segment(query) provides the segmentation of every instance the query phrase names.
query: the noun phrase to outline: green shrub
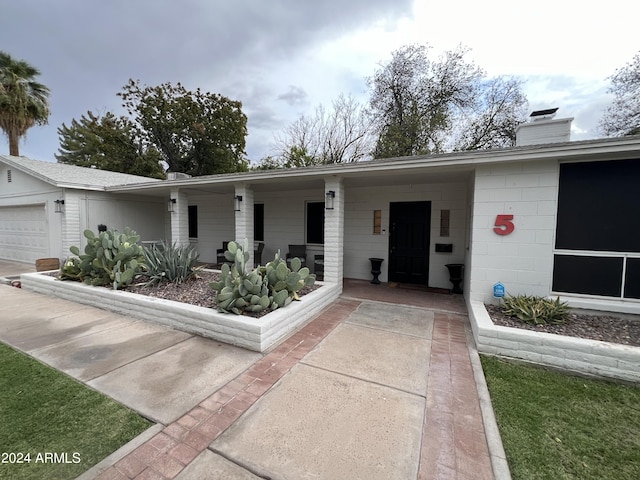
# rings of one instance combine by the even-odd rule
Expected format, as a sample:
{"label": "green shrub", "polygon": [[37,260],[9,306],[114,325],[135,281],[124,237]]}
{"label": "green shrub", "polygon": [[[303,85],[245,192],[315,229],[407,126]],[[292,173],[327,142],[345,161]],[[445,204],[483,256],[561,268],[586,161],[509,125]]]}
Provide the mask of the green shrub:
{"label": "green shrub", "polygon": [[66,261],[59,276],[60,280],[74,280],[97,286],[110,286],[114,289],[120,289],[132,282],[135,276],[139,273],[144,260],[142,248],[138,243],[140,237],[131,229],[125,227],[124,234],[112,229],[101,233],[96,236],[90,229],[84,230],[84,235],[87,239],[87,244],[82,255],[77,246],[72,246],[69,251],[78,257],[73,257]]}
{"label": "green shrub", "polygon": [[558,296],[555,300],[543,297],[524,295],[508,296],[503,299],[504,304],[502,308],[503,313],[509,316],[516,317],[525,322],[537,324],[555,324],[564,323],[570,312],[570,308],[566,302],[561,302]]}
{"label": "green shrub", "polygon": [[165,281],[179,284],[184,282],[193,276],[200,269],[196,267],[199,255],[193,247],[186,245],[178,245],[175,243],[169,246],[163,242],[159,245],[154,245],[147,247],[143,247],[143,254],[145,259],[145,263],[143,268],[145,276],[149,279],[146,285],[151,285]]}
{"label": "green shrub", "polygon": [[220,311],[239,314],[243,311],[259,312],[269,308],[274,309],[287,306],[294,300],[299,300],[298,292],[305,286],[313,285],[315,281],[315,275],[310,274],[308,268],[301,268],[301,261],[294,257],[291,270],[277,253],[274,260],[263,267],[256,268],[250,272],[246,272],[246,263],[249,259],[248,246],[246,240],[243,247],[234,242],[230,242],[224,257],[229,261],[234,263],[230,266],[226,264],[222,265],[221,279],[217,282],[211,282],[210,286],[217,291],[217,303]]}

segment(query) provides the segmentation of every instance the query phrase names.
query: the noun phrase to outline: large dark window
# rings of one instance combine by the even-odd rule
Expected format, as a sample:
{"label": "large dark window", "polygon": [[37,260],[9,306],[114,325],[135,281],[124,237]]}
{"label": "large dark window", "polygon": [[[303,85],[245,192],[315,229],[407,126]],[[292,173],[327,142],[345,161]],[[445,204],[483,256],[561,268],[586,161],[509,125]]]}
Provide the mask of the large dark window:
{"label": "large dark window", "polygon": [[254,241],[264,241],[264,204],[254,204]]}
{"label": "large dark window", "polygon": [[640,252],[640,184],[640,160],[616,161],[560,164],[560,172],[556,244],[556,249],[627,252]]}
{"label": "large dark window", "polygon": [[324,202],[308,202],[306,205],[307,209],[306,216],[306,231],[307,237],[306,242],[310,244],[324,244],[324,220],[325,206]]}
{"label": "large dark window", "polygon": [[198,238],[198,210],[196,205],[188,205],[188,234],[189,238]]}
{"label": "large dark window", "polygon": [[[640,298],[640,259],[624,255],[640,253],[640,187],[640,160],[622,160],[561,164],[560,169],[557,224],[556,231],[556,249],[576,252],[559,252],[554,256],[553,291],[630,298]],[[615,252],[605,256],[597,252]]]}
{"label": "large dark window", "polygon": [[588,256],[556,255],[554,258],[553,291],[562,292],[620,297],[622,285],[623,259],[618,257],[596,257]]}

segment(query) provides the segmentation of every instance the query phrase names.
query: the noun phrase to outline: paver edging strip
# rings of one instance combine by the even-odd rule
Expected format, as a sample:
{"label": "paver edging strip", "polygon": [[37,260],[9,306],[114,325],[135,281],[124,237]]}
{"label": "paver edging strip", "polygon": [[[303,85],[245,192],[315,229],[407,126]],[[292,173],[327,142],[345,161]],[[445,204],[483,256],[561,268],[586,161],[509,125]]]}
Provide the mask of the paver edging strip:
{"label": "paver edging strip", "polygon": [[127,455],[162,431],[165,427],[160,424],[154,424],[146,430],[111,454],[76,478],[76,480],[91,480],[126,456]]}

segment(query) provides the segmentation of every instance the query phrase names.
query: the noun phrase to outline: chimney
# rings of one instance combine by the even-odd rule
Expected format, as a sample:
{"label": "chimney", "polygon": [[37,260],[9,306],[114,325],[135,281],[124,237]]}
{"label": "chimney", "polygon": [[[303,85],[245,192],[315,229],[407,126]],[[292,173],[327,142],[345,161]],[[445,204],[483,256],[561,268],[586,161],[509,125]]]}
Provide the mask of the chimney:
{"label": "chimney", "polygon": [[184,173],[167,171],[166,174],[167,180],[178,180],[191,178],[191,175],[186,174]]}
{"label": "chimney", "polygon": [[516,129],[516,146],[524,146],[554,143],[561,143],[570,141],[570,131],[573,118],[557,119],[554,118],[558,108],[551,108],[553,109],[539,110],[531,113],[528,122],[519,125]]}

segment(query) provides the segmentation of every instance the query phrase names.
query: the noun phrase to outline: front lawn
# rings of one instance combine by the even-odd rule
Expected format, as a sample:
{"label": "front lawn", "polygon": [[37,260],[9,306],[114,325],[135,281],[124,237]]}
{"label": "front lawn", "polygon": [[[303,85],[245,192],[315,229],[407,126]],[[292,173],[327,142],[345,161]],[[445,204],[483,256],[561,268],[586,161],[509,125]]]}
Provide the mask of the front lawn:
{"label": "front lawn", "polygon": [[532,366],[511,363],[492,357],[482,357],[482,363],[513,480],[562,479],[599,480],[603,479],[632,480],[640,478],[640,388],[631,386],[573,376]]}
{"label": "front lawn", "polygon": [[151,426],[151,422],[96,391],[22,353],[0,343],[0,478],[23,479],[73,479]]}

